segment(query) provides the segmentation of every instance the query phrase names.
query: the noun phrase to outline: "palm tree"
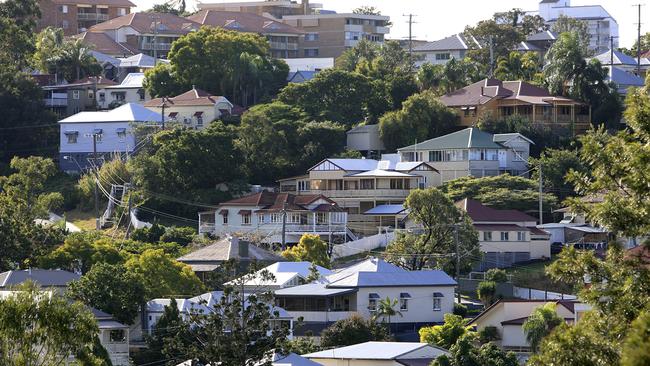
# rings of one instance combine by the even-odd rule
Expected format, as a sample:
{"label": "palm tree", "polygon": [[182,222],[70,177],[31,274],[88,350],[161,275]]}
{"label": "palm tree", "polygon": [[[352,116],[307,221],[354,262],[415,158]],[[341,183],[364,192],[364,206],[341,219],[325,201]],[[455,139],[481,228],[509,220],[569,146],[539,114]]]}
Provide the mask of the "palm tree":
{"label": "palm tree", "polygon": [[101,71],[101,67],[91,53],[92,48],[85,43],[80,39],[75,39],[64,44],[59,57],[60,64],[62,65],[64,76],[67,80],[77,80],[85,76],[93,76],[98,75]]}
{"label": "palm tree", "polygon": [[564,321],[557,315],[555,308],[555,303],[550,302],[542,306],[535,308],[522,327],[526,335],[527,340],[531,346],[533,353],[537,351],[542,340],[546,336],[556,327]]}
{"label": "palm tree", "polygon": [[373,316],[373,320],[382,319],[388,319],[388,328],[390,334],[391,317],[398,316],[402,317],[403,315],[401,311],[394,309],[398,304],[398,299],[392,299],[388,297],[384,299],[379,300],[375,314]]}

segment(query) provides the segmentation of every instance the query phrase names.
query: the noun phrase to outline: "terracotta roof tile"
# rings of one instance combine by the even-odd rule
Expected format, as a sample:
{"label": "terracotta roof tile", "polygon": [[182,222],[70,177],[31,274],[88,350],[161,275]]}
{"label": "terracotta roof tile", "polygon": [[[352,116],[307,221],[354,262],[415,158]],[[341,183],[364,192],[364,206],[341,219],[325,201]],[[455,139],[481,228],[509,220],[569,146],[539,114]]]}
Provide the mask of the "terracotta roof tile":
{"label": "terracotta roof tile", "polygon": [[465,199],[456,203],[457,206],[467,212],[467,213],[474,222],[513,222],[532,221],[536,223],[537,219],[525,213],[515,210],[499,210],[484,205],[480,202],[472,199]]}
{"label": "terracotta roof tile", "polygon": [[91,5],[103,5],[115,7],[135,7],[136,5],[132,2],[128,0],[52,0],[53,3],[58,4],[68,4]]}
{"label": "terracotta roof tile", "polygon": [[[260,208],[260,210],[277,211],[282,210],[287,203],[287,210],[303,211],[308,210],[306,206],[320,199],[324,199],[332,204],[335,203],[328,198],[319,194],[307,195],[297,195],[289,193],[280,193],[265,191],[234,199],[220,204],[220,206],[255,206]],[[338,209],[337,205],[334,209]]]}
{"label": "terracotta roof tile", "polygon": [[186,18],[204,25],[215,27],[220,27],[231,30],[246,32],[265,34],[294,34],[298,35],[303,33],[302,31],[289,25],[252,13],[220,11],[204,9]]}
{"label": "terracotta roof tile", "polygon": [[[175,97],[165,99],[166,104],[171,106],[175,105],[196,106],[214,106],[222,96],[218,96],[212,95],[205,91],[194,88]],[[148,107],[157,107],[162,105],[162,98],[155,98],[143,104]]]}
{"label": "terracotta roof tile", "polygon": [[115,41],[106,34],[99,32],[83,32],[73,37],[81,39],[86,43],[94,46],[93,50],[110,56],[128,56],[134,54],[132,47],[124,45]]}
{"label": "terracotta roof tile", "polygon": [[189,19],[167,13],[131,13],[126,15],[112,19],[102,23],[95,25],[90,28],[91,31],[104,31],[117,29],[128,26],[140,33],[145,34],[154,33],[154,15],[157,19],[155,21],[158,25],[158,29],[157,33],[162,34],[186,34],[193,30],[198,30],[201,25]]}

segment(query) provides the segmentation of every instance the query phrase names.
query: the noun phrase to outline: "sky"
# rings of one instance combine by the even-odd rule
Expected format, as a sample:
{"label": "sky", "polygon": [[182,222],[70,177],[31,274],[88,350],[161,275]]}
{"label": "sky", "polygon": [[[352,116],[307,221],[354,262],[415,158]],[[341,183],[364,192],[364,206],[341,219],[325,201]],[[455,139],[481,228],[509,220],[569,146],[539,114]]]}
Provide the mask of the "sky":
{"label": "sky", "polygon": [[[383,14],[390,16],[393,23],[388,39],[408,38],[408,24],[405,14],[414,13],[413,35],[414,39],[437,40],[462,31],[466,25],[472,25],[480,20],[490,18],[494,12],[504,11],[517,7],[526,10],[536,10],[539,0],[496,0],[492,1],[478,0],[453,0],[449,1],[435,0],[311,0],[315,3],[322,3],[324,9],[334,10],[340,13],[348,12],[357,7],[364,5],[376,6]],[[637,36],[637,24],[638,10],[633,5],[646,0],[572,0],[572,6],[589,5],[602,5],[617,21],[619,25],[619,44],[623,47],[631,47]],[[650,3],[642,8],[642,34],[650,31]],[[164,0],[130,0],[137,5],[136,11],[146,10],[154,4],[166,2]],[[188,8],[196,9],[196,0],[187,0]],[[203,2],[230,2],[247,0],[203,0]]]}

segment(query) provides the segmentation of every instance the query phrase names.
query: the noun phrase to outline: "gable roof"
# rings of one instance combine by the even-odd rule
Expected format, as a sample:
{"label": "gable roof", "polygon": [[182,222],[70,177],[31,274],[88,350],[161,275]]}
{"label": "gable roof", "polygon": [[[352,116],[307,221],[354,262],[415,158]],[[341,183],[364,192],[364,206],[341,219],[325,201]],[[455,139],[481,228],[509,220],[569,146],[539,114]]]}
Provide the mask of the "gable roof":
{"label": "gable roof", "polygon": [[454,286],[458,283],[443,271],[437,270],[431,270],[425,271],[386,272],[357,272],[328,284],[328,288],[372,287],[390,287],[413,286]]}
{"label": "gable roof", "polygon": [[234,199],[221,203],[218,207],[229,206],[254,206],[261,210],[280,210],[284,209],[302,211],[309,210],[306,206],[311,204],[321,199],[329,202],[333,210],[339,209],[332,200],[320,194],[297,195],[290,193],[283,193],[264,191],[259,192]]}
{"label": "gable roof", "polygon": [[81,112],[59,121],[58,123],[90,123],[113,122],[156,122],[161,120],[162,116],[158,113],[152,111],[136,103],[128,103],[109,111],[99,111]]}
{"label": "gable roof", "polygon": [[[235,237],[227,237],[221,240],[180,257],[176,260],[189,264],[193,262],[223,262],[231,259],[246,260],[271,261],[280,261],[285,259],[271,252],[261,248],[249,242],[241,240]],[[248,246],[248,257],[241,256],[239,250],[239,245],[244,245]]]}
{"label": "gable roof", "polygon": [[31,281],[42,287],[62,287],[67,286],[70,282],[78,280],[81,276],[77,274],[63,270],[28,269],[26,270],[12,270],[0,273],[0,288],[6,288],[10,286],[14,286],[19,285],[27,281]]}
{"label": "gable roof", "polygon": [[92,32],[86,31],[73,37],[83,40],[83,42],[94,46],[94,51],[113,56],[119,56],[134,55],[134,49],[130,46],[126,44],[118,43],[106,34],[102,32]]}
{"label": "gable roof", "polygon": [[[147,68],[151,68],[155,67],[156,61],[154,57],[141,53],[140,53],[124,58],[120,58],[120,67],[125,68],[130,67]],[[170,61],[163,59],[157,59],[157,63],[167,63]]]}
{"label": "gable roof", "polygon": [[[193,87],[191,90],[171,98],[165,98],[165,104],[169,107],[177,105],[180,106],[213,106],[221,102],[225,102],[232,106],[232,104],[225,97],[213,95],[203,90]],[[163,98],[155,98],[143,104],[148,107],[160,107],[163,102]]]}
{"label": "gable roof", "polygon": [[532,221],[536,223],[537,219],[525,213],[515,210],[499,210],[484,205],[480,202],[475,200],[466,198],[456,203],[457,207],[463,209],[470,217],[475,222],[513,222]]}
{"label": "gable roof", "polygon": [[610,65],[611,61],[612,61],[611,57],[613,56],[613,65],[623,65],[636,66],[637,64],[636,59],[618,50],[614,50],[613,54],[612,56],[611,49],[607,51],[593,57],[593,59],[597,59],[603,65]]}
{"label": "gable roof", "polygon": [[[291,262],[281,261],[268,266],[252,274],[245,276],[246,280],[243,285],[254,286],[283,286],[289,281],[298,276],[304,279],[308,278],[310,274],[310,270],[312,263],[306,261],[298,262]],[[316,269],[322,277],[332,273],[330,270],[320,266],[316,266]],[[273,275],[273,279],[266,279],[261,277],[263,272],[267,272]]]}
{"label": "gable roof", "polygon": [[[494,303],[486,308],[480,313],[475,317],[469,321],[466,325],[469,326],[475,323],[489,313],[493,311],[499,306],[508,303],[538,303],[542,305],[547,303],[552,302],[556,304],[561,305],[574,314],[575,310],[575,304],[580,301],[576,300],[566,300],[538,299],[499,299]],[[520,320],[518,319],[512,319],[515,320]]]}
{"label": "gable roof", "polygon": [[630,86],[643,87],[645,84],[645,80],[641,77],[632,73],[626,71],[615,66],[611,68],[608,64],[607,66],[603,66],[609,70],[606,80],[614,81],[619,87],[626,86]]}
{"label": "gable roof", "polygon": [[438,51],[455,50],[466,50],[474,48],[481,48],[477,41],[473,38],[469,39],[461,34],[454,34],[454,35],[438,40],[432,42],[428,42],[422,45],[418,46],[413,49],[414,52]]}
{"label": "gable roof", "polygon": [[395,360],[412,352],[418,350],[425,348],[430,348],[432,359],[440,355],[447,354],[447,351],[437,347],[434,347],[426,343],[412,342],[371,342],[373,341],[317,352],[307,354],[302,356],[311,359],[317,359],[321,358],[326,359],[349,359],[372,360]]}
{"label": "gable roof", "polygon": [[526,40],[530,42],[531,41],[553,41],[557,40],[558,34],[549,30],[541,32],[528,36]]}
{"label": "gable roof", "polygon": [[218,11],[216,10],[204,9],[186,18],[201,25],[216,27],[220,27],[230,30],[263,34],[293,34],[298,35],[303,33],[301,30],[284,23],[252,13],[244,12]]}
{"label": "gable roof", "polygon": [[200,28],[200,24],[191,20],[169,13],[131,13],[123,16],[117,17],[90,27],[90,31],[105,31],[118,29],[124,27],[130,27],[142,34],[154,34],[154,16],[158,27],[157,34],[186,34]]}
{"label": "gable roof", "polygon": [[475,127],[471,127],[419,143],[398,149],[398,151],[411,150],[426,150],[449,149],[474,148],[505,149],[505,147],[495,142],[492,134],[482,131]]}
{"label": "gable roof", "polygon": [[142,88],[144,79],[145,78],[144,73],[129,73],[119,85],[109,86],[108,89],[117,88]]}

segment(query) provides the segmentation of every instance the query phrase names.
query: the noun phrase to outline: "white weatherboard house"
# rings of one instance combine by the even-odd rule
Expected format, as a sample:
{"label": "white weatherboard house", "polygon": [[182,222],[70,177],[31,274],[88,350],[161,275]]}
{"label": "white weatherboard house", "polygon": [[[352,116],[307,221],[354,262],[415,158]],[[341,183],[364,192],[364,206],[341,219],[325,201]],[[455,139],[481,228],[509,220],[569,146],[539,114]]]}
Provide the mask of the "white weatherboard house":
{"label": "white weatherboard house", "polygon": [[152,98],[143,86],[144,73],[129,73],[119,85],[110,85],[97,90],[97,103],[100,109],[109,109],[117,105],[131,103],[143,104]]}
{"label": "white weatherboard house", "polygon": [[162,116],[138,104],[128,103],[110,111],[81,112],[59,121],[60,133],[60,139],[59,162],[61,170],[68,172],[80,172],[94,165],[93,156],[93,135],[96,135],[96,147],[98,155],[97,165],[101,165],[103,158],[117,153],[122,154],[131,154],[136,147],[136,139],[132,132],[132,124],[158,123]]}
{"label": "white weatherboard house", "polygon": [[404,316],[391,318],[391,322],[397,330],[413,330],[422,325],[443,322],[444,315],[453,311],[455,281],[444,272],[435,270],[417,271],[408,271],[377,258],[372,258],[355,265],[334,272],[318,281],[303,285],[275,290],[276,304],[286,310],[295,320],[303,316],[304,324],[298,331],[303,332],[309,330],[318,333],[333,322],[344,319],[356,314],[369,319],[375,314],[379,300],[387,298],[398,300],[397,310],[401,311]]}
{"label": "white weatherboard house", "polygon": [[427,366],[438,357],[442,355],[450,355],[447,351],[441,348],[425,343],[407,342],[367,342],[359,344],[327,350],[307,354],[302,356],[325,366]]}
{"label": "white weatherboard house", "polygon": [[201,129],[209,125],[212,121],[231,114],[234,105],[223,96],[212,95],[207,92],[193,87],[192,89],[175,97],[155,98],[143,104],[148,108],[164,114],[165,121],[181,123],[183,126],[197,129]]}

